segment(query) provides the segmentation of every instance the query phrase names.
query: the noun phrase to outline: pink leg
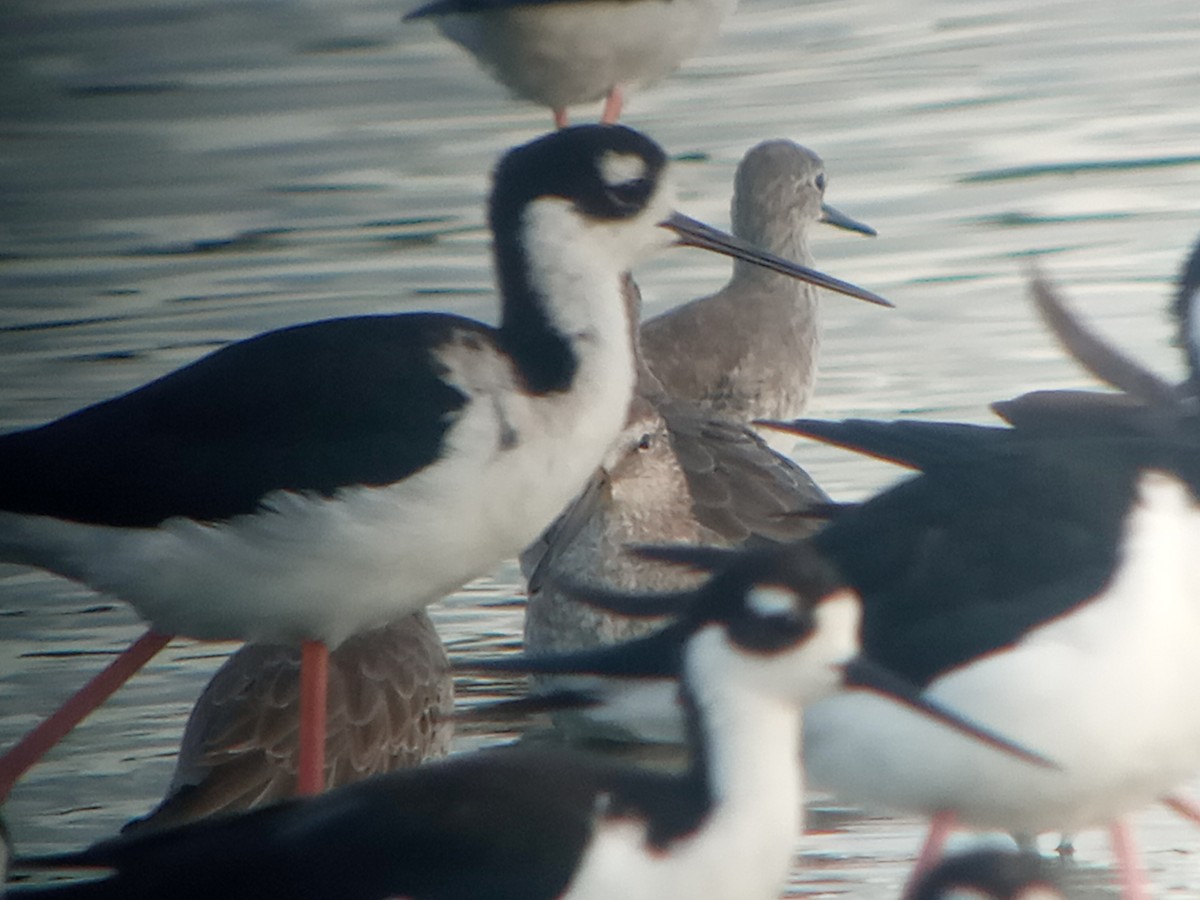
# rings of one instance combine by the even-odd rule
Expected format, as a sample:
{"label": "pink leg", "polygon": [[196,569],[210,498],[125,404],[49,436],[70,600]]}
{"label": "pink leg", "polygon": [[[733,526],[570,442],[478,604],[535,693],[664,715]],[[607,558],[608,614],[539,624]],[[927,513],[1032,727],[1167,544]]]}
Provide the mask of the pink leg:
{"label": "pink leg", "polygon": [[1117,861],[1123,900],[1150,900],[1151,896],[1140,862],[1133,837],[1127,821],[1117,820],[1110,825],[1110,836]]}
{"label": "pink leg", "polygon": [[1190,820],[1194,823],[1200,825],[1200,805],[1188,798],[1178,794],[1162,797],[1162,802],[1171,810]]}
{"label": "pink leg", "polygon": [[67,734],[141,668],[169,642],[170,636],[149,630],[131,645],[48,718],[35,728],[0,758],[0,801],[6,799],[12,788],[22,775]]}
{"label": "pink leg", "polygon": [[303,795],[317,794],[325,789],[325,750],[329,655],[327,646],[323,642],[310,640],[303,643],[302,650],[301,678],[300,753],[297,781],[297,793]]}
{"label": "pink leg", "polygon": [[608,124],[614,124],[618,122],[623,108],[623,89],[618,85],[613,87],[607,95],[601,118],[601,123]]}
{"label": "pink leg", "polygon": [[944,811],[934,815],[930,822],[930,828],[915,865],[910,875],[903,894],[904,897],[909,897],[920,878],[937,863],[942,855],[946,843],[951,833],[960,827],[954,812]]}
{"label": "pink leg", "polygon": [[554,108],[553,113],[555,128],[560,130],[567,127],[569,123],[568,113],[566,108]]}

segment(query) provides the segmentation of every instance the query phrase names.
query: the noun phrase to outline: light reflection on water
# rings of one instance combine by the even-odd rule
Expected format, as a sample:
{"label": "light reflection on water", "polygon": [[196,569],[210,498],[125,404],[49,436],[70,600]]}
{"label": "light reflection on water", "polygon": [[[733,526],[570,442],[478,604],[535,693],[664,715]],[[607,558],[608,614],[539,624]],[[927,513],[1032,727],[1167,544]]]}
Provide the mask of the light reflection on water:
{"label": "light reflection on water", "polygon": [[[280,325],[331,315],[432,308],[494,318],[481,202],[492,162],[504,148],[544,130],[549,116],[509,100],[426,26],[401,27],[393,2],[287,2],[15,0],[0,11],[0,428],[33,424],[139,384],[224,342]],[[678,155],[681,204],[688,212],[725,226],[732,170],[744,149],[760,139],[785,135],[813,146],[828,162],[831,202],[879,228],[877,240],[820,233],[814,250],[827,270],[888,295],[899,307],[888,313],[832,297],[827,304],[822,380],[813,413],[830,416],[915,414],[985,421],[987,402],[1028,389],[1087,384],[1040,332],[1022,295],[1023,264],[1037,259],[1102,330],[1169,375],[1180,371],[1162,308],[1170,280],[1200,225],[1200,104],[1195,103],[1200,7],[1191,0],[1057,0],[1036,5],[1012,0],[761,0],[747,0],[714,48],[660,87],[634,97],[627,117]],[[78,847],[144,810],[161,790],[188,706],[225,650],[180,641],[23,782],[4,813],[23,851]],[[7,745],[108,653],[139,633],[131,612],[48,576],[4,568],[0,588],[0,745]],[[811,837],[812,864],[797,875],[799,889],[846,897],[892,897],[917,838],[915,823],[834,818],[837,828]],[[433,610],[446,640],[460,652],[489,652],[511,643],[520,628],[516,572],[509,566],[496,579]],[[639,274],[651,310],[710,291],[726,277],[723,263],[696,254],[671,253]],[[1151,867],[1164,890],[1200,885],[1195,835],[1154,812],[1142,824]],[[835,496],[860,497],[895,473],[826,449],[803,447],[800,458]],[[1105,860],[1104,845],[1086,838],[1080,857]]]}

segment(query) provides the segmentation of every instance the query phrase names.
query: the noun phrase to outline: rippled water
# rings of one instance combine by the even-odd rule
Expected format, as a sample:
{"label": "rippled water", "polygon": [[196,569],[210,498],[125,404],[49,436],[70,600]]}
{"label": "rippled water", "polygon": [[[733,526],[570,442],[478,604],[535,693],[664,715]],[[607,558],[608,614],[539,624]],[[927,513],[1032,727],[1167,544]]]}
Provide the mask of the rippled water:
{"label": "rippled water", "polygon": [[[509,99],[426,25],[400,26],[398,4],[363,0],[8,0],[0,15],[0,428],[34,424],[141,383],[226,341],[281,325],[334,314],[437,308],[493,317],[482,200],[496,155],[549,126],[549,115]],[[986,403],[1027,389],[1088,384],[1041,333],[1023,296],[1024,267],[1033,259],[1054,275],[1092,321],[1166,374],[1179,373],[1163,305],[1182,255],[1200,229],[1200,6],[1193,0],[1051,0],[1037,4],[1015,0],[747,0],[715,46],[666,83],[633,98],[626,117],[676,154],[685,211],[725,225],[732,171],[744,149],[763,138],[786,136],[814,147],[828,162],[831,202],[879,228],[873,242],[829,231],[814,248],[825,269],[890,296],[899,307],[890,313],[834,298],[827,303],[823,377],[813,411],[825,415],[923,415],[986,421]],[[190,701],[229,648],[179,641],[21,783],[3,812],[21,849],[32,852],[79,846],[145,810],[162,790]],[[0,569],[0,746],[7,745],[139,630],[131,612],[47,575]],[[793,885],[799,894],[861,898],[894,897],[919,836],[918,822],[856,817],[822,806]],[[464,653],[510,645],[521,627],[516,571],[512,566],[433,611],[449,644]],[[1161,894],[1200,891],[1199,833],[1152,811],[1138,823]],[[638,274],[651,310],[711,291],[726,277],[719,260],[677,251]],[[895,474],[830,450],[801,447],[797,455],[835,496],[859,497]],[[1108,854],[1100,837],[1083,836],[1078,854],[1088,883]]]}

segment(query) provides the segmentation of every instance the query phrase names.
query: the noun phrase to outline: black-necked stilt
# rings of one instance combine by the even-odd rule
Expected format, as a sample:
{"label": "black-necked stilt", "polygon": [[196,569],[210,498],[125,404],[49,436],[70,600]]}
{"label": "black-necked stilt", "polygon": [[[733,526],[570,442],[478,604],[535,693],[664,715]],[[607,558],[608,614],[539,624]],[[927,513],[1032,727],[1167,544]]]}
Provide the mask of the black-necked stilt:
{"label": "black-necked stilt", "polygon": [[[858,655],[859,601],[816,554],[748,553],[733,560],[683,603],[684,613],[660,632],[633,642],[573,657],[496,659],[493,668],[679,679],[692,743],[691,763],[683,775],[626,768],[566,750],[509,748],[462,756],[239,816],[199,823],[140,839],[116,839],[68,856],[35,861],[46,865],[113,869],[96,882],[11,892],[14,897],[100,898],[301,896],[312,899],[377,900],[395,896],[427,898],[632,898],[699,897],[734,900],[777,898],[790,866],[800,819],[799,727],[801,705],[850,684],[879,689],[918,705],[944,724],[1004,743],[918,697],[915,691]],[[629,608],[628,596],[606,599]]]}
{"label": "black-necked stilt", "polygon": [[814,705],[805,717],[805,760],[813,781],[853,801],[930,814],[936,823],[917,869],[933,859],[953,822],[1029,835],[1109,824],[1128,897],[1146,896],[1122,817],[1161,796],[1200,770],[1200,712],[1189,691],[1200,674],[1197,539],[1200,535],[1200,442],[1184,434],[1026,436],[1021,430],[922,422],[796,422],[787,429],[920,468],[921,474],[839,515],[810,541],[863,597],[863,650],[948,705],[1055,758],[1062,771],[1027,771],[930,728],[900,708],[860,694]]}
{"label": "black-necked stilt", "polygon": [[[154,811],[124,827],[126,834],[169,827],[206,816],[241,811],[295,795],[299,762],[300,654],[296,644],[251,644],[236,651],[211,679],[190,713],[167,796]],[[330,652],[324,788],[328,789],[447,755],[453,730],[453,680],[445,650],[429,616],[422,610],[377,629],[355,634]]]}
{"label": "black-necked stilt", "polygon": [[[1135,434],[1165,437],[1196,434],[1200,379],[1196,304],[1200,299],[1200,241],[1196,242],[1181,267],[1170,307],[1177,328],[1176,343],[1184,349],[1187,375],[1181,383],[1175,385],[1106,342],[1073,313],[1053,285],[1040,275],[1033,279],[1032,296],[1041,316],[1067,352],[1088,371],[1121,393],[1059,390],[1035,391],[1014,399],[993,404],[993,410],[1024,433],[1050,435],[1092,433],[1111,435]],[[1179,793],[1162,798],[1167,806],[1200,824],[1200,807]]]}
{"label": "black-necked stilt", "polygon": [[[736,545],[752,539],[793,540],[812,532],[818,521],[787,515],[829,499],[797,465],[773,452],[743,424],[760,415],[799,415],[810,394],[815,374],[818,332],[816,290],[794,290],[777,278],[760,278],[738,264],[729,283],[719,293],[687,303],[642,324],[643,359],[651,373],[643,372],[630,420],[590,487],[521,559],[529,584],[524,646],[534,652],[581,649],[644,633],[649,623],[610,614],[580,602],[555,584],[562,577],[628,589],[659,590],[695,585],[693,574],[623,552],[626,545],[676,543]],[[869,234],[872,230],[824,204],[825,172],[819,156],[789,140],[772,140],[750,148],[738,166],[732,208],[733,233],[784,256],[812,264],[806,235],[819,220]],[[626,717],[624,705],[613,703],[559,717],[566,730],[602,730],[606,735],[679,742],[683,720],[662,685],[638,686],[625,698],[637,715]]]}
{"label": "black-necked stilt", "polygon": [[556,126],[566,126],[569,106],[606,99],[601,122],[613,123],[621,116],[624,88],[648,86],[669,74],[715,36],[723,20],[733,11],[737,0],[545,0],[535,3],[507,0],[433,0],[406,14],[405,19],[432,18],[442,33],[470,53],[496,79],[516,95],[552,109]]}
{"label": "black-necked stilt", "polygon": [[[746,423],[759,418],[793,418],[802,414],[815,386],[820,335],[817,291],[738,263],[729,282],[718,293],[686,303],[645,321],[641,330],[642,352],[647,364],[672,399],[692,401],[715,413]],[[876,231],[824,203],[826,177],[824,164],[817,154],[786,139],[764,141],[747,151],[736,171],[731,211],[732,233],[765,249],[810,266],[814,264],[808,244],[813,225],[820,222],[871,236]]]}
{"label": "black-necked stilt", "polygon": [[[497,329],[465,318],[430,313],[328,320],[274,331],[232,345],[139,389],[38,428],[0,437],[0,559],[46,568],[128,601],[156,630],[137,646],[143,657],[175,632],[202,638],[305,641],[306,698],[301,789],[320,787],[325,646],[419,609],[528,544],[581,488],[624,423],[636,373],[622,281],[628,267],[673,241],[746,258],[877,301],[874,295],[765,253],[672,211],[663,149],[641,134],[619,126],[588,126],[546,136],[509,152],[498,164],[489,212],[503,313]],[[62,727],[57,721],[4,759],[0,795],[29,762]]]}
{"label": "black-necked stilt", "polygon": [[1066,900],[1066,894],[1048,861],[1033,853],[986,848],[978,848],[948,856],[921,878],[910,894],[910,900]]}

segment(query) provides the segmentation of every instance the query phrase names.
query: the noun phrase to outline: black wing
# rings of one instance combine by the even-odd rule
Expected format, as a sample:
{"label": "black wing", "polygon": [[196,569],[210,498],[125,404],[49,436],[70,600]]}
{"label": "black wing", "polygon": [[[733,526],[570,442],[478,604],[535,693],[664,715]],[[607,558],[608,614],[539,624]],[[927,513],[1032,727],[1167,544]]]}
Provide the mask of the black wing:
{"label": "black wing", "polygon": [[[498,750],[363,781],[312,799],[292,801],[241,816],[212,820],[146,836],[105,842],[75,855],[33,861],[40,866],[102,866],[117,870],[99,883],[54,889],[12,890],[12,897],[52,896],[65,900],[172,898],[179,900],[260,900],[264,897],[302,897],[312,900],[380,900],[397,896],[419,900],[549,900],[565,891],[590,836],[598,799],[603,793],[610,813],[643,812],[626,807],[624,797],[645,793],[656,808],[680,810],[680,779],[615,769],[562,753]],[[694,823],[680,820],[669,823],[675,834]]]}
{"label": "black wing", "polygon": [[790,422],[765,423],[784,431],[842,447],[902,466],[921,469],[943,462],[970,458],[979,452],[991,453],[1003,442],[1011,438],[1011,429],[954,423],[905,420],[886,422],[853,419],[839,420],[800,419]]}
{"label": "black wing", "polygon": [[142,527],[176,516],[213,521],[253,512],[265,494],[282,489],[330,495],[342,486],[390,484],[436,460],[446,428],[467,397],[441,380],[441,369],[429,351],[458,330],[477,331],[490,341],[490,330],[470,320],[435,313],[327,320],[269,332],[228,346],[127,394],[73,413],[48,425],[0,437],[0,509],[95,523]]}
{"label": "black wing", "polygon": [[[915,431],[921,439],[914,444],[912,422],[890,434],[895,423],[854,422],[851,434],[839,434],[837,442],[851,447],[861,442],[873,453],[886,446],[889,456],[923,460],[923,472],[838,517],[813,540],[828,553],[864,599],[863,645],[866,655],[922,686],[939,675],[978,656],[1017,642],[1026,631],[1087,601],[1103,588],[1114,572],[1126,518],[1133,503],[1139,473],[1152,465],[1182,474],[1196,486],[1195,450],[1140,439],[1016,440],[1014,430],[956,426],[943,432],[949,439],[939,447],[931,440],[937,425]],[[828,433],[832,436],[838,423],[829,423]]]}

